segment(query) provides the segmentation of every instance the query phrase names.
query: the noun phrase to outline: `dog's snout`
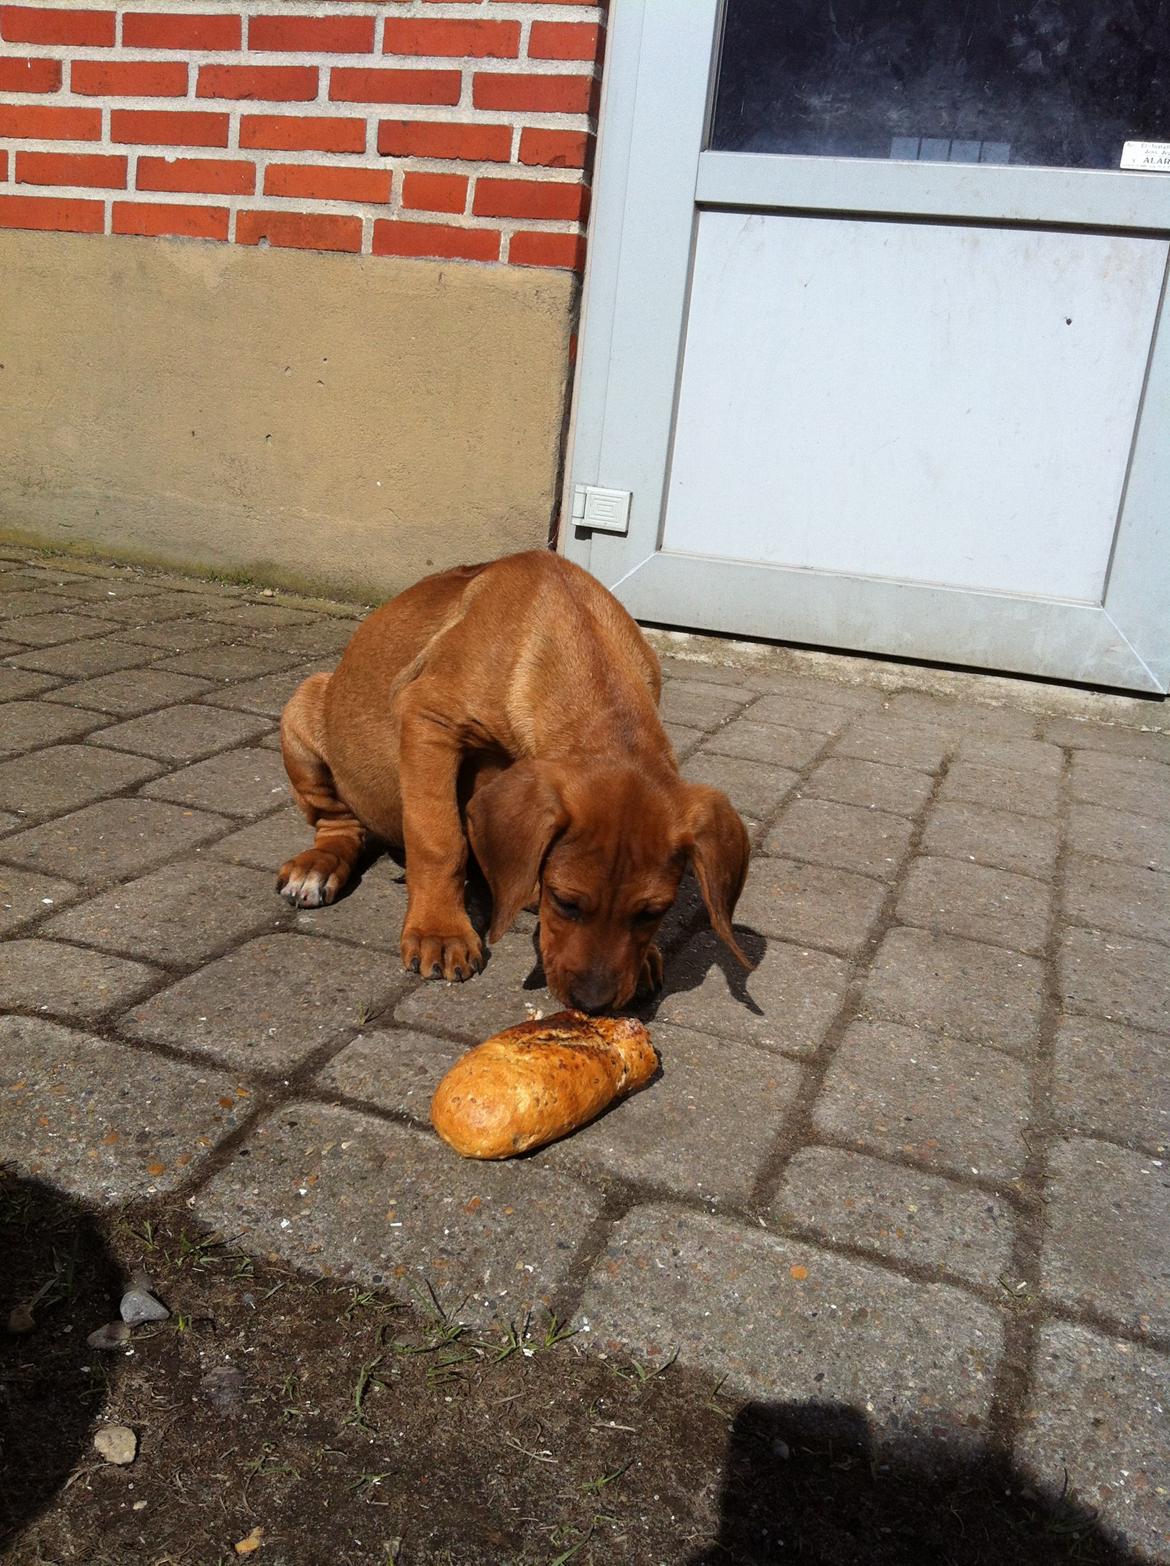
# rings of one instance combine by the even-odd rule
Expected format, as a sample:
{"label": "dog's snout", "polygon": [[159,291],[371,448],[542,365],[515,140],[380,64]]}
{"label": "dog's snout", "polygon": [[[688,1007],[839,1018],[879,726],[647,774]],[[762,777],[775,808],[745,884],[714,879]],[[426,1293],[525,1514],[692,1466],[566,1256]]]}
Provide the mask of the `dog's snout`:
{"label": "dog's snout", "polygon": [[613,1003],[617,992],[617,983],[613,974],[603,971],[592,971],[573,977],[568,987],[570,1002],[576,1009],[587,1012],[596,1012],[604,1010]]}

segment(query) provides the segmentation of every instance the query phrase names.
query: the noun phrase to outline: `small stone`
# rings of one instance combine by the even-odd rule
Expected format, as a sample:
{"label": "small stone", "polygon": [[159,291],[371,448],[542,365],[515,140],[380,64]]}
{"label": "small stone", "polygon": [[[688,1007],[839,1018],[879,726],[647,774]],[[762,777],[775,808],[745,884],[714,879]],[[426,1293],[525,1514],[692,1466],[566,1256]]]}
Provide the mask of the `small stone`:
{"label": "small stone", "polygon": [[31,1308],[26,1304],[20,1304],[13,1308],[8,1315],[7,1329],[10,1334],[25,1334],[35,1330],[36,1323]]}
{"label": "small stone", "polygon": [[235,1543],[234,1548],[236,1554],[242,1556],[252,1553],[259,1548],[262,1541],[263,1529],[258,1526],[253,1528],[247,1536]]}
{"label": "small stone", "polygon": [[97,1329],[87,1337],[87,1346],[104,1351],[112,1351],[125,1345],[131,1337],[130,1326],[124,1321],[119,1320],[107,1324]]}
{"label": "small stone", "polygon": [[123,1296],[120,1305],[120,1314],[124,1323],[135,1325],[145,1322],[166,1320],[171,1315],[170,1311],[150,1293],[140,1287],[132,1287]]}
{"label": "small stone", "polygon": [[94,1447],[105,1461],[122,1467],[133,1462],[137,1453],[137,1437],[131,1429],[122,1425],[108,1425],[99,1429],[94,1438]]}
{"label": "small stone", "polygon": [[244,1384],[244,1377],[239,1368],[231,1364],[224,1364],[214,1368],[201,1378],[200,1385],[206,1396],[222,1411],[227,1412],[239,1403]]}

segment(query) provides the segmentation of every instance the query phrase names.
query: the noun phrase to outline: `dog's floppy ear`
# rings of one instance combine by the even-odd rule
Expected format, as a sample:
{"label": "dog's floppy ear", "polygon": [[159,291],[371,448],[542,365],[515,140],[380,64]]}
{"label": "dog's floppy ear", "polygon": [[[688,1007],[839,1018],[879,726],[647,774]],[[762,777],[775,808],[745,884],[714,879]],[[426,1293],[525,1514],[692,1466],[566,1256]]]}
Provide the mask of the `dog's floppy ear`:
{"label": "dog's floppy ear", "polygon": [[474,793],[466,811],[469,840],[492,893],[493,907],[489,941],[494,943],[510,927],[519,911],[532,895],[545,856],[555,836],[567,823],[568,815],[549,768],[531,760],[516,763]]}
{"label": "dog's floppy ear", "polygon": [[747,874],[750,851],[748,835],[741,819],[724,793],[707,785],[691,784],[687,786],[687,810],[683,844],[690,856],[713,928],[744,968],[750,970],[755,966],[739,946],[732,929],[731,920]]}

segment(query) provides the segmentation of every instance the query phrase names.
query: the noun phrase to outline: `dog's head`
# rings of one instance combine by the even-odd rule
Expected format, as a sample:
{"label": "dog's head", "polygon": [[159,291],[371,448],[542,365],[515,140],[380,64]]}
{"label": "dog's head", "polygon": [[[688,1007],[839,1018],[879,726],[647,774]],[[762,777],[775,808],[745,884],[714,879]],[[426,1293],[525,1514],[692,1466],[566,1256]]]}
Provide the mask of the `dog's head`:
{"label": "dog's head", "polygon": [[685,782],[673,773],[650,775],[629,766],[570,769],[551,762],[519,761],[476,791],[466,811],[470,842],[494,896],[490,941],[498,940],[539,887],[541,956],[550,989],[562,1002],[595,1012],[628,1004],[636,991],[647,950],[662,919],[672,905],[688,861],[693,866],[714,928],[745,968],[752,966],[735,940],[730,921],[746,875],[750,850],[745,827],[725,795],[714,788]]}

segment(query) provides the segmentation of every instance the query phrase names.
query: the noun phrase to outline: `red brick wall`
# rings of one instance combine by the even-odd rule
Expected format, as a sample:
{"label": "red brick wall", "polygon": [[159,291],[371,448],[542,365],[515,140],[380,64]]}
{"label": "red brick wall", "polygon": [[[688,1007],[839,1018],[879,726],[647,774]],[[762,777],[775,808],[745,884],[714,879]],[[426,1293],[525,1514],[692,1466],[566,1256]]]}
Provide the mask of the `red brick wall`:
{"label": "red brick wall", "polygon": [[0,226],[99,234],[173,236],[257,245],[580,269],[604,28],[604,6],[557,0],[147,0],[128,5],[77,5],[65,0],[0,1]]}

